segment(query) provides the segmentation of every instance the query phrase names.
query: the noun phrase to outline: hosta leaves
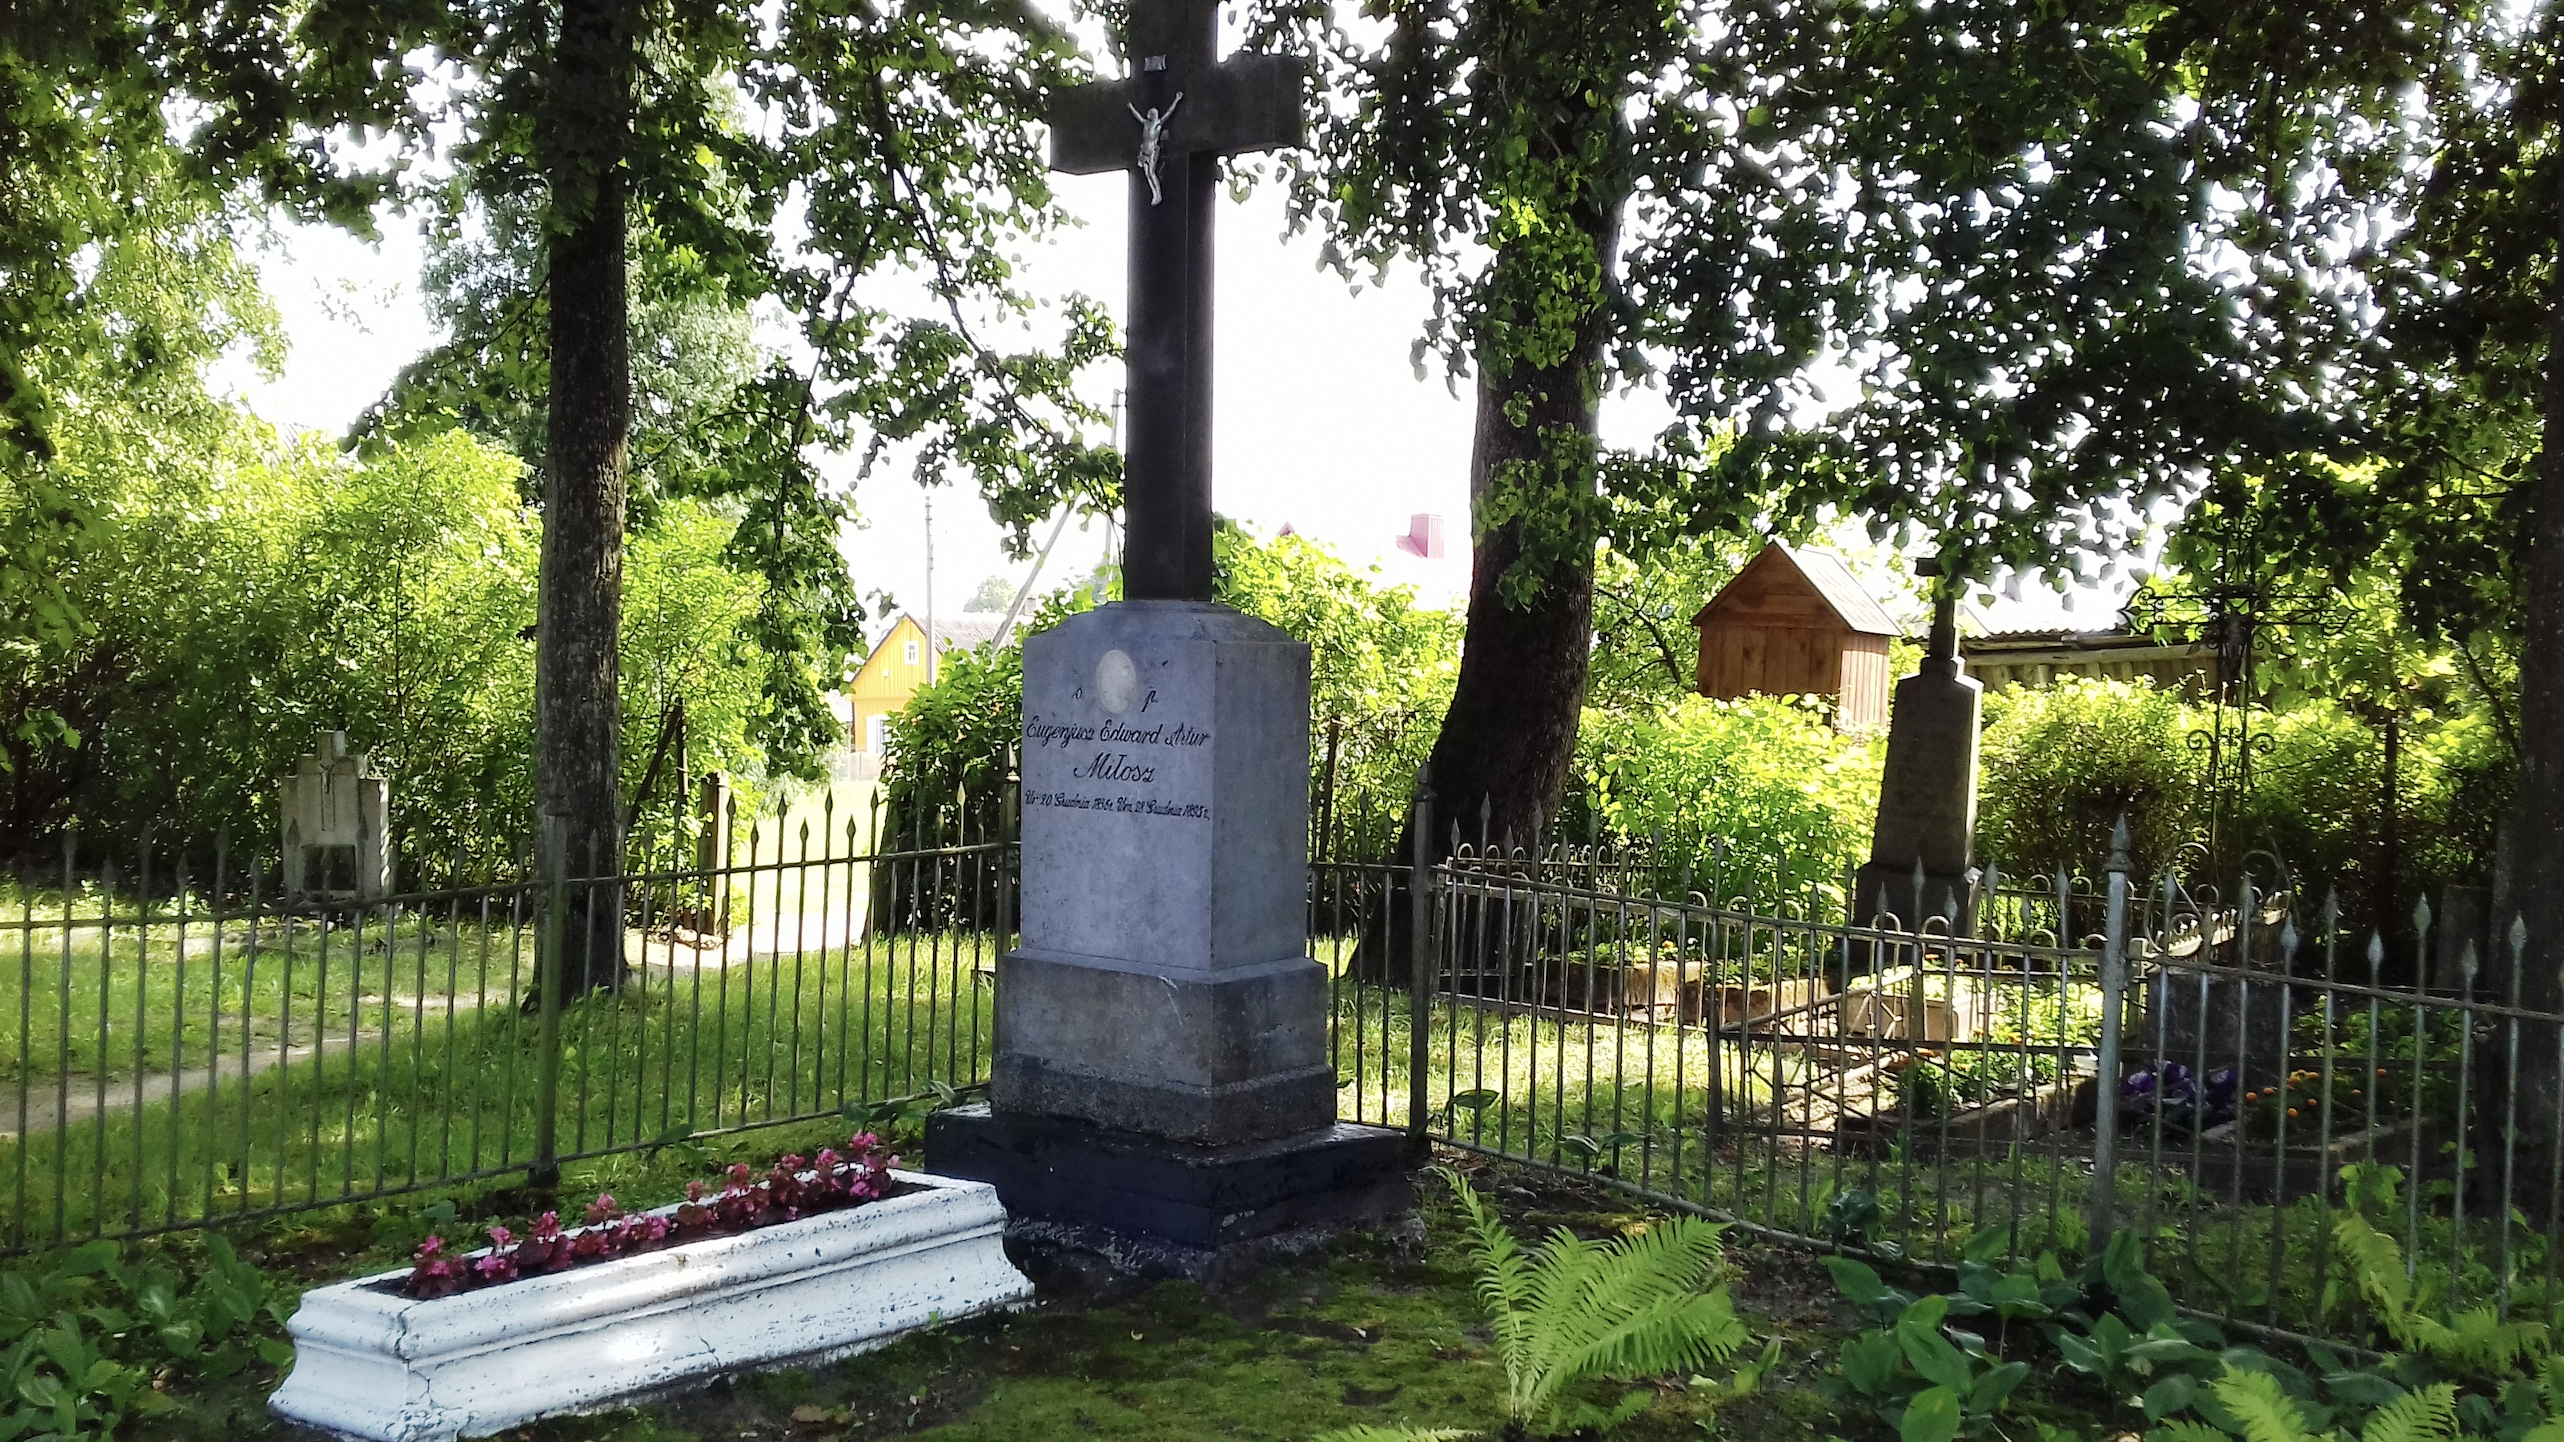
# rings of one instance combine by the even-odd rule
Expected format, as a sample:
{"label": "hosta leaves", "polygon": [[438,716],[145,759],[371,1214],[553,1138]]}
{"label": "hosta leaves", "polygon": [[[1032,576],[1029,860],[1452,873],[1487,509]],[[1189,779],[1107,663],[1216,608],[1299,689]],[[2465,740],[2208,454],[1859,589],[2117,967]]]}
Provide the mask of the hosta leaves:
{"label": "hosta leaves", "polygon": [[1958,1392],[1947,1386],[1936,1385],[1916,1395],[1908,1404],[1898,1426],[1899,1442],[1949,1442],[1956,1434],[1964,1417]]}

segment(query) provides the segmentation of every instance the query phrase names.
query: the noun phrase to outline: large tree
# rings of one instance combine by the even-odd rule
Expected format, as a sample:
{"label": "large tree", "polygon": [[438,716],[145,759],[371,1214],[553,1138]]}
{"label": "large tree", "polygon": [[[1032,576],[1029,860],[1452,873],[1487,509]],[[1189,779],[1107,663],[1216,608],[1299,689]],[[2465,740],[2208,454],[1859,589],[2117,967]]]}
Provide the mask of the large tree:
{"label": "large tree", "polygon": [[[386,6],[342,0],[292,7],[238,0],[197,18],[221,43],[180,85],[206,107],[198,148],[261,180],[269,194],[366,228],[388,198],[455,223],[483,198],[540,218],[546,400],[541,500],[546,515],[540,805],[563,818],[573,868],[619,862],[613,623],[631,454],[630,238],[741,304],[769,297],[800,325],[800,351],[767,368],[735,410],[736,555],[768,580],[767,642],[782,664],[810,665],[811,614],[840,667],[855,644],[835,535],[847,508],[818,484],[814,451],[910,447],[921,479],[971,478],[1018,534],[1065,498],[1110,503],[1117,466],[1077,437],[1090,415],[1070,395],[1076,368],[1109,352],[1110,329],[1090,306],[1071,305],[1042,346],[1023,329],[1004,244],[1055,219],[1039,146],[1038,93],[1079,61],[1048,20],[1024,6],[838,6],[810,0],[756,12],[703,0],[498,0],[448,6]],[[902,309],[921,278],[928,311]]]}
{"label": "large tree", "polygon": [[[1316,6],[1282,9],[1272,22],[1318,56],[1334,102],[1295,178],[1299,212],[1347,269],[1416,262],[1437,298],[1423,342],[1479,388],[1471,469],[1476,550],[1463,674],[1432,762],[1443,813],[1525,841],[1557,808],[1585,689],[1595,541],[1641,556],[1677,537],[1784,529],[1836,514],[1950,555],[1960,576],[2003,563],[2054,568],[2127,537],[2152,499],[2181,491],[2227,460],[2300,451],[2330,422],[2301,404],[2334,334],[2287,318],[2308,285],[2293,276],[2223,268],[2220,244],[2271,241],[2225,201],[2258,188],[2251,160],[2185,92],[2180,56],[2151,49],[2164,8],[2095,2],[2043,7],[2035,23],[1996,0],[1830,7],[1791,0],[1704,0],[1541,6],[1498,0],[1409,0],[1360,29],[1337,30]],[[1597,444],[1596,409],[1613,382],[1661,384],[1681,418],[1651,446],[1623,453]]]}
{"label": "large tree", "polygon": [[[2185,11],[2191,71],[2226,103],[2231,131],[2301,189],[2272,195],[2271,211],[2305,220],[2308,195],[2335,197],[2335,259],[2364,283],[2342,319],[2370,343],[2339,348],[2343,436],[2332,455],[2257,476],[2253,509],[2276,520],[2254,531],[2260,556],[2224,556],[2211,533],[2189,538],[2200,562],[2252,561],[2346,589],[2388,563],[2401,612],[2426,638],[2449,647],[2518,752],[2519,763],[2486,989],[2544,1012],[2564,1007],[2564,671],[2564,147],[2564,16],[2553,3],[2504,8],[2468,3],[2403,12],[2330,5]],[[2517,1076],[2521,1130],[2509,1154],[2489,1145],[2481,1175],[2541,1219],[2555,1215],[2550,1158],[2563,1138],[2553,1106],[2560,1060],[2548,1037],[2524,1035]],[[2337,138],[2343,157],[2282,164],[2290,135]],[[2511,922],[2524,945],[2513,967]]]}
{"label": "large tree", "polygon": [[65,579],[93,547],[99,500],[89,481],[102,474],[148,475],[219,447],[222,419],[205,382],[206,367],[234,347],[272,363],[279,356],[273,317],[235,240],[236,216],[225,207],[222,178],[169,135],[161,76],[192,71],[202,59],[191,37],[115,7],[31,1],[0,12],[0,679],[14,700],[0,726],[0,776],[9,788],[13,840],[26,847],[54,833],[73,795],[20,768],[27,752],[82,742],[77,716],[44,683],[73,662],[90,627]]}

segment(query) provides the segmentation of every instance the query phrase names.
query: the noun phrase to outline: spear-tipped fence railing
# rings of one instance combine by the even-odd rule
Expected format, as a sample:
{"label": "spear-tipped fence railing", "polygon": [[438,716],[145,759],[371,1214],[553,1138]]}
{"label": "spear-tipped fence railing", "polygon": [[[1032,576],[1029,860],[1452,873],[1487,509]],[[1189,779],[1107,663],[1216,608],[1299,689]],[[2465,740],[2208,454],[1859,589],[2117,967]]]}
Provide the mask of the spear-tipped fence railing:
{"label": "spear-tipped fence railing", "polygon": [[449,866],[380,898],[285,896],[273,853],[223,845],[199,854],[135,847],[130,866],[76,867],[68,842],[59,871],[18,870],[0,920],[0,1251],[23,1251],[95,1236],[133,1236],[517,1174],[543,1185],[568,1164],[700,1136],[862,1113],[872,1103],[979,1083],[987,1063],[993,965],[1014,935],[1013,835],[845,805],[833,790],[721,819],[727,843],[701,854],[684,826],[620,867]]}
{"label": "spear-tipped fence railing", "polygon": [[2357,1212],[2458,1303],[2564,1322],[2564,1154],[2564,1015],[2522,1006],[2524,932],[2442,937],[2427,906],[2413,914],[2410,958],[2283,885],[2267,860],[2218,889],[2133,876],[2122,854],[2100,869],[2101,883],[2005,881],[1990,867],[1970,936],[1882,912],[1852,925],[1840,890],[1743,897],[1708,886],[1665,896],[1648,887],[1662,869],[1596,865],[1611,849],[1497,843],[1374,869],[1382,910],[1413,914],[1398,976],[1348,966],[1339,981],[1337,1053],[1347,1119],[1406,1128],[1423,1139],[1575,1173],[1780,1237],[1946,1264],[1984,1228],[2005,1229],[2013,1255],[2082,1251],[2111,1228],[2137,1228],[2179,1299],[2199,1311],[2274,1330],[2357,1339],[2366,1325],[2335,1231]]}
{"label": "spear-tipped fence railing", "polygon": [[[1323,828],[1308,867],[1311,950],[1336,978],[1331,1037],[1343,1117],[1583,1176],[1782,1237],[1945,1262],[1976,1232],[2004,1228],[2015,1254],[2089,1247],[2097,1228],[2136,1227],[2179,1298],[2201,1311],[2308,1335],[2356,1332],[2335,1227],[2358,1212],[2458,1301],[2554,1321],[2564,1297],[2564,1015],[2527,1005],[2526,935],[2506,921],[2467,937],[2421,906],[2402,940],[2375,937],[2263,866],[2214,890],[2103,866],[2099,885],[1984,872],[1969,935],[1877,911],[1853,925],[1843,887],[1745,885],[1713,859],[1692,876],[1654,846],[1454,834],[1423,788],[1405,824]],[[288,901],[273,853],[132,849],[129,864],[18,872],[0,921],[0,1248],[13,1251],[270,1215],[466,1181],[526,1176],[695,1136],[822,1119],[985,1079],[997,958],[1015,939],[1017,856],[1012,805],[958,804],[907,817],[819,792],[716,828],[675,825],[613,876],[455,864],[378,900]]]}

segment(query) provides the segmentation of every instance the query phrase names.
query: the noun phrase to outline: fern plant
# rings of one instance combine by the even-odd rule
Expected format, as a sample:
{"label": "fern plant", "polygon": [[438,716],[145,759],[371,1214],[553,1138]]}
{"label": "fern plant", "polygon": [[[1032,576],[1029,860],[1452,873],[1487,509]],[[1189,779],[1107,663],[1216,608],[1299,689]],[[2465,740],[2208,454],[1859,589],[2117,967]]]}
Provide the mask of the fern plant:
{"label": "fern plant", "polygon": [[[2246,1442],[2350,1442],[2349,1435],[2339,1430],[2319,1431],[2304,1402],[2289,1395],[2277,1378],[2266,1372],[2230,1366],[2212,1387]],[[2453,1384],[2443,1383],[2406,1393],[2369,1414],[2356,1442],[2451,1442],[2460,1437],[2457,1391]],[[2229,1442],[2228,1431],[2186,1420],[2160,1426],[2148,1434],[2148,1442]]]}
{"label": "fern plant", "polygon": [[2407,1273],[2400,1247],[2356,1213],[2342,1217],[2335,1225],[2335,1238],[2344,1261],[2381,1325],[2401,1348],[2428,1358],[2460,1374],[2482,1380],[2502,1381],[2546,1356],[2549,1338],[2544,1323],[2505,1320],[2489,1305],[2445,1316],[2444,1278],[2434,1270],[2422,1269],[2418,1278]]}
{"label": "fern plant", "polygon": [[1723,1226],[1679,1216],[1636,1235],[1607,1242],[1587,1241],[1559,1227],[1536,1252],[1526,1252],[1464,1178],[1447,1170],[1444,1174],[1468,1222],[1468,1244],[1507,1380],[1508,1438],[1527,1437],[1535,1424],[1552,1433],[1588,1427],[1606,1431],[1644,1407],[1648,1394],[1636,1392],[1608,1411],[1569,1398],[1573,1385],[1593,1378],[1629,1378],[1703,1368],[1727,1360],[1748,1340],[1725,1287],[1717,1283]]}

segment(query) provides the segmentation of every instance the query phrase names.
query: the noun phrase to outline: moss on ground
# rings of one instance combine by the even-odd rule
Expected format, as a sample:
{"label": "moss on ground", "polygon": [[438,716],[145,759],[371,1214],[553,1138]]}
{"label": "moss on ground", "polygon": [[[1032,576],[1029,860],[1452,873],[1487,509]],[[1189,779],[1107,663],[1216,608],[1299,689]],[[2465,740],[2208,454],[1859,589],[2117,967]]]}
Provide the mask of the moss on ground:
{"label": "moss on ground", "polygon": [[[832,1442],[915,1436],[950,1442],[1225,1439],[1296,1442],[1354,1423],[1459,1426],[1493,1439],[1501,1428],[1503,1383],[1448,1198],[1429,1188],[1424,1246],[1406,1250],[1379,1236],[1347,1235],[1324,1254],[1277,1264],[1217,1292],[1174,1281],[1105,1295],[1049,1296],[1025,1314],[974,1319],[823,1368],[756,1374],[642,1407],[512,1430],[513,1442]],[[1730,1237],[1735,1291],[1757,1340],[1780,1336],[1784,1360],[1762,1388],[1742,1397],[1676,1377],[1646,1384],[1651,1404],[1613,1436],[1628,1441],[1791,1438],[1884,1442],[1891,1432],[1819,1391],[1815,1381],[1859,1322],[1811,1256]],[[1478,1182],[1525,1237],[1563,1225],[1593,1237],[1644,1225],[1651,1215],[1622,1194],[1529,1169],[1482,1166]],[[267,1264],[307,1276],[381,1265],[380,1223],[352,1217],[272,1238]],[[289,1437],[258,1409],[271,1375],[189,1393],[161,1437]],[[2092,1420],[2024,1394],[2023,1411],[2094,1436]],[[1633,1384],[1598,1384],[1594,1400],[1613,1401]]]}

